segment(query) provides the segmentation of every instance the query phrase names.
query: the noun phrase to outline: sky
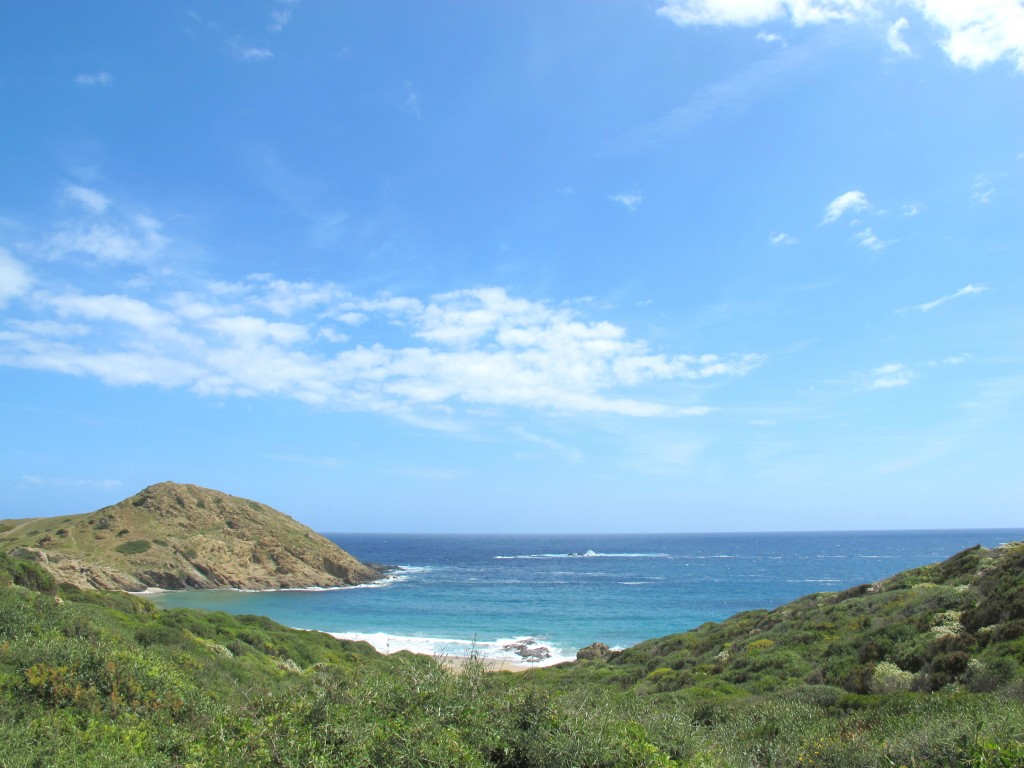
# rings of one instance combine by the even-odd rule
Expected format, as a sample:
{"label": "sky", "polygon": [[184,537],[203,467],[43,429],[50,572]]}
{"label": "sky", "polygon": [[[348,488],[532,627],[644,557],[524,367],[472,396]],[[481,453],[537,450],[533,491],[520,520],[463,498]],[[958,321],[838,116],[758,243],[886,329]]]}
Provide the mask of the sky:
{"label": "sky", "polygon": [[0,517],[65,515],[98,509],[164,480],[201,485],[270,504],[320,531],[422,532],[666,532],[1021,527],[1024,484],[1024,4],[1018,0],[526,0],[516,2],[260,0],[249,2],[69,2],[5,3],[0,18]]}

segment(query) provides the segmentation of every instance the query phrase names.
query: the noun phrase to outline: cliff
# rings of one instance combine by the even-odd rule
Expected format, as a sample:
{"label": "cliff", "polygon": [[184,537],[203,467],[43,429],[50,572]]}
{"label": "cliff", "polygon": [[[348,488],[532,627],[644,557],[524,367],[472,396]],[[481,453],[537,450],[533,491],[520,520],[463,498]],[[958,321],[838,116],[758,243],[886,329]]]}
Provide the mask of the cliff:
{"label": "cliff", "polygon": [[322,536],[288,516],[265,505],[198,486],[166,482],[151,486],[116,504],[91,513],[62,517],[0,521],[0,551],[38,562],[59,581],[84,588],[138,591],[151,587],[172,589],[203,588],[271,589],[355,585],[379,579],[382,572],[358,560]]}

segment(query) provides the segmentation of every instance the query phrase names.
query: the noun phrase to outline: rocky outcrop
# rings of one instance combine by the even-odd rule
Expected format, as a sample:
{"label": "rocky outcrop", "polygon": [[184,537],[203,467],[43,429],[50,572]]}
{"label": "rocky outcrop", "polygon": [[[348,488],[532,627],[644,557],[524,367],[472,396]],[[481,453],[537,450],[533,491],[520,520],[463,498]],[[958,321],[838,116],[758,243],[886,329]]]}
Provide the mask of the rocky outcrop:
{"label": "rocky outcrop", "polygon": [[576,655],[577,660],[593,660],[604,659],[613,653],[609,647],[605,644],[600,642],[595,642],[590,645],[579,650]]}
{"label": "rocky outcrop", "polygon": [[551,652],[547,647],[539,645],[537,641],[533,638],[527,638],[503,646],[504,650],[513,652],[523,660],[529,663],[536,663],[547,659],[551,657]]}
{"label": "rocky outcrop", "polygon": [[286,515],[260,503],[192,485],[161,482],[121,502],[93,513],[68,517],[9,521],[0,537],[0,548],[34,559],[61,581],[85,588],[141,590],[151,586],[166,589],[209,588],[264,589],[330,587],[360,584],[383,578],[383,570],[362,563],[330,541]]}
{"label": "rocky outcrop", "polygon": [[72,585],[81,589],[104,589],[128,591],[142,591],[148,586],[137,578],[118,570],[93,564],[55,552],[51,553],[38,549],[27,547],[18,547],[9,553],[13,557],[32,561],[40,565],[50,572],[58,582]]}

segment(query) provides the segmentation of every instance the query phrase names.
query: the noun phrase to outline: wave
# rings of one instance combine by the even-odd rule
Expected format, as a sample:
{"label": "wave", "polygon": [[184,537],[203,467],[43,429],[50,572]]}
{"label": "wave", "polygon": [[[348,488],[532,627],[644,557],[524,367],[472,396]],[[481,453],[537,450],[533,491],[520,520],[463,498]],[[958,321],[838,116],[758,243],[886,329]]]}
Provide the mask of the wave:
{"label": "wave", "polygon": [[584,552],[554,553],[504,555],[495,555],[493,559],[566,559],[589,558],[672,558],[668,553],[600,553],[589,549]]}
{"label": "wave", "polygon": [[393,635],[382,632],[367,633],[357,632],[327,632],[332,636],[339,639],[368,642],[380,653],[388,654],[405,651],[436,657],[463,657],[476,656],[482,659],[507,662],[531,667],[548,666],[574,660],[576,655],[568,655],[561,649],[542,640],[537,640],[537,645],[547,648],[551,655],[548,659],[527,663],[512,650],[508,650],[507,646],[524,643],[530,637],[511,638],[498,638],[492,641],[464,639]]}

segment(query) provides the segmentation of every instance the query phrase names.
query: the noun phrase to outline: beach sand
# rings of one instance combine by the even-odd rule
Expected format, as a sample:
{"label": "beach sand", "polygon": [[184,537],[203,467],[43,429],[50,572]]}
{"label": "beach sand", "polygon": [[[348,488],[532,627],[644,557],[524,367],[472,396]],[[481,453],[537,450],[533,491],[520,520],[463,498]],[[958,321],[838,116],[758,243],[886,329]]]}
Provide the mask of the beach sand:
{"label": "beach sand", "polygon": [[474,658],[463,656],[451,656],[446,655],[434,657],[440,664],[450,671],[458,673],[465,667],[471,663],[480,664],[487,672],[508,672],[519,673],[538,667],[538,664],[525,662],[517,658],[515,659]]}

